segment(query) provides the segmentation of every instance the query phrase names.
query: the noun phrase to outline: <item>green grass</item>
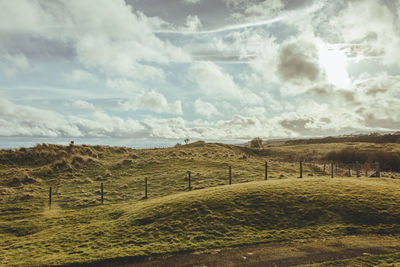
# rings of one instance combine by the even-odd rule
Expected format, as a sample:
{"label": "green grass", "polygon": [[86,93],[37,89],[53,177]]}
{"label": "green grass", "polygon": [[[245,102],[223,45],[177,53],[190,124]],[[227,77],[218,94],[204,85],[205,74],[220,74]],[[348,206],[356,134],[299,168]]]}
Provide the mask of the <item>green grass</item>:
{"label": "green grass", "polygon": [[[400,179],[340,178],[319,177],[321,165],[304,164],[304,179],[298,179],[298,163],[284,161],[283,155],[310,153],[321,156],[330,149],[323,145],[302,147],[282,147],[259,150],[220,144],[198,143],[174,148],[143,150],[95,146],[76,146],[72,148],[50,145],[16,151],[0,151],[0,265],[47,265],[90,262],[112,258],[180,252],[267,242],[279,242],[297,239],[372,233],[377,234],[400,234]],[[149,178],[149,200],[143,200],[144,177]],[[187,192],[186,170],[191,170],[193,191]],[[49,186],[53,187],[53,209],[48,209],[47,199]],[[264,182],[264,161],[269,159],[269,180]],[[105,193],[105,205],[100,205],[100,183],[104,183]],[[228,166],[232,166],[234,185],[228,185]]]}
{"label": "green grass", "polygon": [[15,220],[9,223],[2,221],[0,228],[2,244],[0,246],[1,264],[24,265],[63,264],[77,262],[87,262],[118,257],[137,256],[251,244],[263,242],[277,242],[297,239],[370,233],[387,234],[400,234],[400,212],[398,199],[400,198],[400,183],[395,180],[388,180],[308,178],[301,180],[282,180],[256,182],[211,188],[146,200],[135,203],[114,204],[73,210],[55,209],[51,211],[44,211],[29,218]]}

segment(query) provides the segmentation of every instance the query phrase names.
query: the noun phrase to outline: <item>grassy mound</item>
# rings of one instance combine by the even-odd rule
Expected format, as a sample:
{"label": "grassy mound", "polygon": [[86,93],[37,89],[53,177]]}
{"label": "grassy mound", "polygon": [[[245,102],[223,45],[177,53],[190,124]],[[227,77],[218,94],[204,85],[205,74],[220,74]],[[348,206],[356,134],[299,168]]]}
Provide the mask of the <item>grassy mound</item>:
{"label": "grassy mound", "polygon": [[78,262],[91,262],[111,258],[185,251],[268,242],[276,242],[297,239],[370,233],[387,234],[400,234],[400,181],[385,179],[374,180],[363,178],[341,178],[333,179],[309,178],[296,180],[291,179],[256,182],[217,187],[182,193],[136,202],[109,205],[75,210],[57,209],[10,222],[2,221],[0,227],[0,264],[19,265],[62,264]]}

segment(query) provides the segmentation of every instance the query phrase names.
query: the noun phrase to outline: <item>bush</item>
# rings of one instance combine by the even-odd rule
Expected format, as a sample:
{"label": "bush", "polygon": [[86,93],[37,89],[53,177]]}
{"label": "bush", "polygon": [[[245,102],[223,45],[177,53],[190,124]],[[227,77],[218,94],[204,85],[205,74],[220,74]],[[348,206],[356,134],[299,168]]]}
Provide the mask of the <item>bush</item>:
{"label": "bush", "polygon": [[333,161],[345,163],[353,163],[357,162],[361,163],[372,162],[379,162],[382,170],[385,171],[391,170],[396,171],[400,171],[400,153],[396,152],[389,152],[380,150],[378,151],[359,151],[361,150],[347,148],[339,151],[332,151],[328,153],[325,158],[328,160]]}
{"label": "bush", "polygon": [[250,147],[255,148],[263,148],[263,142],[261,138],[257,137],[253,139],[250,142]]}

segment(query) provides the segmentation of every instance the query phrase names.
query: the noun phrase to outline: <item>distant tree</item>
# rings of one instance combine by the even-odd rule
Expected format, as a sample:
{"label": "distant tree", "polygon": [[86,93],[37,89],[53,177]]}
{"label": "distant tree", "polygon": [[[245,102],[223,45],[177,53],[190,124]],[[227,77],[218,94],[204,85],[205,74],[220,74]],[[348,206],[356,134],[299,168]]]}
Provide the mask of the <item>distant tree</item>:
{"label": "distant tree", "polygon": [[185,144],[188,144],[190,140],[191,139],[188,138],[184,139]]}
{"label": "distant tree", "polygon": [[260,137],[256,137],[250,141],[250,147],[255,148],[263,148],[263,142],[261,138]]}

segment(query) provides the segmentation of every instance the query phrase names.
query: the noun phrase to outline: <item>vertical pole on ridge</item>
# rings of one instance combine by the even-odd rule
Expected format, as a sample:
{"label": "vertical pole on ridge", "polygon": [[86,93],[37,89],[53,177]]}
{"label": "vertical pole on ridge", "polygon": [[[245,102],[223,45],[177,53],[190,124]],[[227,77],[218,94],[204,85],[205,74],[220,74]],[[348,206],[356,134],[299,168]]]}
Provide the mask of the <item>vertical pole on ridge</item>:
{"label": "vertical pole on ridge", "polygon": [[52,201],[52,187],[50,187],[49,190],[49,209],[51,209]]}
{"label": "vertical pole on ridge", "polygon": [[232,173],[231,166],[229,166],[229,185],[231,185],[232,181]]}
{"label": "vertical pole on ridge", "polygon": [[101,183],[101,205],[103,205],[104,201],[104,194],[103,196],[104,191],[103,188],[104,190],[103,183]]}
{"label": "vertical pole on ridge", "polygon": [[301,159],[300,161],[300,177],[298,178],[303,178],[303,163]]}
{"label": "vertical pole on ridge", "polygon": [[145,177],[145,197],[143,198],[147,199],[148,197],[148,184],[147,177]]}
{"label": "vertical pole on ridge", "polygon": [[191,172],[189,171],[187,171],[188,177],[188,190],[190,191],[192,189],[191,184]]}

